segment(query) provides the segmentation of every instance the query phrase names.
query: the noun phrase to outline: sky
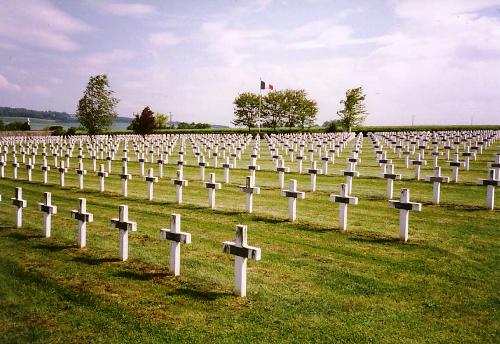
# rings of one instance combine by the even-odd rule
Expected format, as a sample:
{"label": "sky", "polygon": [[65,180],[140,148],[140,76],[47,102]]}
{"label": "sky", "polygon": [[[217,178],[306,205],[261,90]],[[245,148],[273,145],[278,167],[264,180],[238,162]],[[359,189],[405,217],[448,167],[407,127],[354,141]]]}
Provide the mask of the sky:
{"label": "sky", "polygon": [[120,115],[130,117],[149,105],[154,112],[172,113],[174,120],[229,125],[233,117],[233,100],[242,92],[259,92],[260,79],[273,85],[275,89],[305,89],[310,97],[318,102],[318,123],[334,119],[347,89],[362,86],[365,91],[369,125],[448,124],[500,124],[500,0],[364,1],[320,0],[173,0],[164,1],[32,0],[0,0],[0,106],[21,107],[39,110],[52,110],[73,113],[91,75],[107,74],[116,97],[120,99],[117,109]]}

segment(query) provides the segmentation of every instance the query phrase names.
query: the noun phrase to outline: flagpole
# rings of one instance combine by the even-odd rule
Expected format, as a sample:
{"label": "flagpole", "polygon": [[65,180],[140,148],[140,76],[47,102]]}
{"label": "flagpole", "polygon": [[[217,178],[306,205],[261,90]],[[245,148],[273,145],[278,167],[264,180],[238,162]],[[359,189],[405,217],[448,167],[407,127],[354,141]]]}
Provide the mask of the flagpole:
{"label": "flagpole", "polygon": [[260,129],[261,125],[260,121],[261,119],[261,94],[262,90],[261,83],[262,85],[262,80],[260,77],[259,92],[259,105],[258,122],[258,132],[260,137]]}

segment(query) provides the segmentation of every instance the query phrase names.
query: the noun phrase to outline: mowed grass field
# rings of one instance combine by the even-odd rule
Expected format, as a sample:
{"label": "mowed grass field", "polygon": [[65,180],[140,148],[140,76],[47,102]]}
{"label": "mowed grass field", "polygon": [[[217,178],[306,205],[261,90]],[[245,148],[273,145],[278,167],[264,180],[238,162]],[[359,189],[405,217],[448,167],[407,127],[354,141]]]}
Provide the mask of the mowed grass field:
{"label": "mowed grass field", "polygon": [[[184,205],[175,204],[175,187],[170,180],[175,176],[174,155],[164,169],[164,177],[154,187],[154,201],[146,200],[147,184],[140,176],[138,162],[129,162],[129,198],[121,197],[121,161],[115,161],[104,193],[98,192],[98,179],[86,159],[85,191],[77,190],[76,157],[72,160],[65,188],[59,188],[59,173],[52,167],[47,185],[42,184],[39,156],[32,182],[27,182],[24,165],[19,170],[19,180],[12,180],[11,159],[6,169],[6,178],[0,180],[0,291],[0,342],[81,343],[248,342],[308,342],[499,343],[500,336],[500,213],[485,209],[486,187],[476,185],[477,179],[487,177],[487,162],[493,160],[496,144],[472,161],[470,171],[460,170],[460,183],[441,185],[441,206],[432,205],[432,183],[413,180],[413,169],[404,169],[404,161],[390,151],[388,158],[394,159],[397,173],[403,173],[404,180],[395,182],[395,197],[403,186],[411,190],[411,201],[423,202],[423,211],[410,213],[410,240],[406,245],[399,242],[399,211],[389,208],[385,198],[386,180],[378,178],[380,171],[370,141],[365,137],[359,170],[362,176],[353,181],[352,195],[359,198],[359,205],[348,207],[348,231],[338,232],[338,205],[328,201],[329,193],[338,193],[339,185],[346,180],[338,174],[345,168],[353,141],[329,169],[329,176],[319,175],[316,193],[309,193],[309,174],[296,174],[297,164],[286,161],[292,172],[286,175],[286,187],[290,178],[298,179],[298,189],[306,192],[306,199],[297,201],[297,223],[287,222],[288,200],[280,196],[277,173],[272,171],[272,162],[263,140],[256,185],[261,187],[261,194],[254,197],[254,214],[245,214],[245,194],[238,190],[248,173],[250,146],[231,174],[231,181],[216,192],[217,210],[208,209],[208,190],[202,187],[198,167],[185,166],[184,173],[190,184],[184,189]],[[248,298],[238,298],[232,295],[234,257],[222,253],[222,241],[234,240],[236,224],[248,224],[249,245],[262,248],[262,261],[248,261]],[[192,233],[192,244],[181,247],[181,277],[168,275],[168,243],[159,240],[159,229],[170,227],[170,213],[181,213],[181,230]],[[118,230],[111,228],[110,219],[118,216],[119,204],[129,204],[129,218],[137,223],[139,231],[129,234],[129,261],[118,261]],[[76,221],[70,218],[70,211],[78,207],[78,197],[86,197],[88,210],[96,219],[87,228],[87,248],[76,247]],[[58,212],[53,218],[52,238],[43,238],[43,214],[36,209],[45,191],[50,191]],[[23,228],[15,229],[15,207],[9,203],[16,186],[22,187],[29,206],[24,211]],[[432,175],[432,160],[427,152],[428,165],[422,169],[422,176]],[[451,177],[451,170],[441,156],[442,174]],[[223,183],[223,170],[208,168],[207,173],[215,171],[217,180]],[[186,161],[194,165],[195,161],[188,143]],[[146,168],[153,167],[157,176],[157,164],[146,164]]]}

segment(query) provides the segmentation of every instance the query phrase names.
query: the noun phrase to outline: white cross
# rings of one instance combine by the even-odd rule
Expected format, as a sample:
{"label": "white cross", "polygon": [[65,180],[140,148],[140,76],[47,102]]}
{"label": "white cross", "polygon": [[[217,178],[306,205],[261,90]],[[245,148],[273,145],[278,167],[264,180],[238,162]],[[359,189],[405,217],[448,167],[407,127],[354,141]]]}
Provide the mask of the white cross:
{"label": "white cross", "polygon": [[16,205],[16,228],[21,228],[22,226],[22,209],[26,207],[27,205],[27,201],[22,198],[22,188],[20,187],[16,187],[15,190],[15,197],[11,198],[11,202],[15,207]]}
{"label": "white cross", "polygon": [[440,168],[439,166],[434,168],[434,174],[433,176],[429,176],[425,179],[430,182],[433,182],[433,203],[435,204],[439,204],[440,202],[440,184],[443,183],[449,183],[449,177],[442,176],[441,173],[441,166]]}
{"label": "white cross", "polygon": [[203,156],[200,157],[200,163],[199,161],[198,165],[200,168],[200,179],[203,183],[205,180],[205,168],[208,167],[208,163],[206,162],[205,161],[205,157]]}
{"label": "white cross", "polygon": [[31,157],[30,159],[29,157],[28,162],[26,165],[27,171],[27,177],[28,181],[32,182],[32,171],[34,167]]}
{"label": "white cross", "polygon": [[108,173],[106,171],[105,173],[104,165],[102,164],[100,164],[100,169],[98,173],[97,171],[97,175],[99,178],[99,190],[100,192],[104,192],[105,190],[105,186],[104,182],[106,177],[108,177]]}
{"label": "white cross", "polygon": [[15,154],[13,157],[13,164],[12,162],[13,170],[13,179],[17,179],[18,173],[17,175],[19,164],[17,161],[17,158]]}
{"label": "white cross", "polygon": [[236,238],[235,242],[223,242],[223,252],[229,254],[235,255],[235,264],[234,275],[235,277],[234,292],[237,296],[246,297],[247,267],[247,262],[249,258],[257,261],[261,259],[261,249],[257,247],[248,246],[247,240],[247,225],[237,225],[236,230]]}
{"label": "white cross", "polygon": [[39,203],[38,206],[39,210],[43,212],[44,214],[44,229],[45,237],[48,238],[51,236],[51,219],[52,215],[57,213],[57,206],[53,205],[52,206],[51,197],[51,193],[49,192],[44,192],[44,201],[43,203]]}
{"label": "white cross", "polygon": [[181,243],[186,244],[191,244],[191,233],[181,232],[181,216],[178,214],[171,214],[171,229],[160,229],[160,240],[170,240],[169,271],[175,276],[180,275],[180,255]]}
{"label": "white cross", "polygon": [[0,178],[5,178],[5,166],[6,164],[4,156],[0,156]]}
{"label": "white cross", "polygon": [[43,177],[43,183],[46,184],[47,184],[48,180],[48,171],[50,171],[50,167],[47,163],[47,161],[44,156],[42,167],[41,166]]}
{"label": "white cross", "polygon": [[284,161],[282,158],[278,160],[278,166],[276,169],[278,173],[279,184],[279,188],[282,190],[284,187],[284,174],[289,172],[290,170],[289,168],[284,166]]}
{"label": "white cross", "polygon": [[296,204],[297,198],[300,199],[305,199],[305,194],[306,193],[297,191],[297,181],[293,179],[292,178],[289,182],[289,190],[282,190],[281,192],[281,196],[283,197],[287,197],[289,200],[289,220],[293,222],[294,221],[296,220]]}
{"label": "white cross", "polygon": [[320,159],[323,161],[323,174],[326,175],[328,174],[328,168],[329,160],[330,160],[328,156],[325,151],[325,155]]}
{"label": "white cross", "polygon": [[164,154],[162,153],[161,152],[160,157],[157,161],[158,167],[158,174],[159,178],[163,178],[163,172],[164,158]]}
{"label": "white cross", "polygon": [[259,187],[255,187],[254,184],[253,180],[251,176],[247,176],[246,179],[246,185],[242,186],[241,184],[239,187],[242,192],[246,193],[246,210],[249,214],[253,212],[253,195],[256,194],[260,194],[260,189]]}
{"label": "white cross", "polygon": [[347,184],[340,184],[340,195],[336,195],[332,194],[330,196],[330,201],[334,202],[339,203],[339,227],[342,231],[347,229],[347,209],[349,204],[354,205],[358,205],[358,198],[350,196],[347,191]]}
{"label": "white cross", "polygon": [[188,185],[188,180],[183,179],[183,171],[178,169],[177,174],[177,179],[172,179],[172,183],[177,186],[176,187],[176,200],[178,204],[182,204],[183,198],[183,187]]}
{"label": "white cross", "polygon": [[359,172],[355,170],[355,165],[353,162],[349,162],[347,171],[343,171],[342,170],[341,175],[346,176],[346,183],[348,195],[350,195],[352,192],[352,181],[353,177],[359,177],[360,175],[360,173]]}
{"label": "white cross", "polygon": [[233,166],[233,165],[229,163],[229,157],[225,157],[225,158],[224,162],[222,166],[224,170],[224,181],[227,185],[229,182],[229,169],[234,167]]}
{"label": "white cross", "polygon": [[65,183],[65,173],[69,172],[67,171],[69,170],[65,167],[65,163],[64,161],[60,161],[60,166],[58,169],[58,170],[60,173],[60,186],[63,187],[64,187]]}
{"label": "white cross", "polygon": [[144,177],[144,164],[145,160],[144,157],[144,153],[141,153],[141,154],[138,160],[140,165],[140,176],[143,177]]}
{"label": "white cross", "polygon": [[413,210],[418,211],[422,211],[422,203],[410,202],[410,189],[401,189],[400,201],[394,200],[389,200],[389,207],[392,208],[400,209],[400,240],[407,243],[408,238],[409,216],[409,212]]}
{"label": "white cross", "polygon": [[401,180],[402,176],[401,174],[395,174],[394,171],[394,165],[392,164],[388,164],[387,166],[386,164],[386,169],[385,173],[382,174],[382,178],[387,179],[387,199],[392,199],[393,195],[393,192],[394,180]]}
{"label": "white cross", "polygon": [[128,180],[133,178],[131,174],[128,174],[127,166],[125,165],[123,166],[122,167],[122,175],[121,173],[120,178],[122,181],[122,193],[124,197],[127,197],[128,195]]}
{"label": "white cross", "polygon": [[148,183],[148,200],[153,200],[153,185],[158,182],[158,178],[153,176],[153,168],[150,168],[148,171],[148,175],[144,178]]}
{"label": "white cross", "polygon": [[84,175],[88,174],[87,173],[87,170],[84,169],[83,162],[81,159],[78,164],[78,167],[76,171],[78,175],[79,183],[79,189],[83,189],[84,187]]}
{"label": "white cross", "polygon": [[479,185],[483,185],[487,186],[487,190],[486,203],[487,207],[490,211],[494,209],[495,187],[500,185],[499,176],[496,170],[494,169],[490,169],[488,173],[488,179],[479,179],[478,182]]}
{"label": "white cross", "polygon": [[464,165],[464,163],[460,161],[459,160],[459,155],[455,153],[454,160],[448,164],[452,167],[452,176],[451,180],[454,182],[458,182],[459,178],[459,167],[463,167]]}
{"label": "white cross", "polygon": [[315,192],[316,188],[316,182],[317,174],[321,174],[322,170],[321,169],[317,169],[317,165],[316,161],[311,161],[311,168],[307,170],[310,175],[310,190],[311,192]]}
{"label": "white cross", "polygon": [[128,205],[119,205],[119,219],[115,218],[111,219],[111,223],[113,227],[119,229],[119,255],[121,260],[124,261],[128,259],[128,231],[131,230],[132,232],[137,231],[137,224],[134,222],[128,220]]}
{"label": "white cross", "polygon": [[215,174],[210,172],[209,177],[209,181],[210,182],[204,183],[205,188],[209,189],[209,208],[214,209],[215,207],[215,190],[217,189],[221,189],[221,184],[215,182]]}
{"label": "white cross", "polygon": [[420,180],[420,176],[421,166],[424,165],[424,166],[427,165],[427,161],[423,160],[421,160],[421,153],[418,153],[416,159],[412,161],[412,163],[415,167],[415,178],[416,180]]}
{"label": "white cross", "polygon": [[250,174],[251,175],[253,180],[255,181],[256,179],[255,171],[258,170],[260,170],[260,166],[256,164],[256,154],[253,154],[251,157],[251,162],[249,166],[248,167]]}
{"label": "white cross", "polygon": [[78,220],[77,231],[77,236],[78,245],[81,249],[86,246],[86,226],[87,222],[93,222],[93,214],[87,212],[86,202],[86,198],[78,198],[79,202],[79,210],[71,210],[71,217]]}

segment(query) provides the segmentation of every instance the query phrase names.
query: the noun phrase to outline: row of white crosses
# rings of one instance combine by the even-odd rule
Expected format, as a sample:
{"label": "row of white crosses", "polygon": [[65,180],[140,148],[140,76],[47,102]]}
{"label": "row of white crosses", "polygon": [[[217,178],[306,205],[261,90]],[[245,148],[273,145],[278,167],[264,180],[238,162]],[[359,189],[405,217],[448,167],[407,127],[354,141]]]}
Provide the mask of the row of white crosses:
{"label": "row of white crosses", "polygon": [[[223,242],[223,251],[228,254],[235,255],[234,280],[234,293],[241,297],[246,297],[247,263],[248,259],[261,260],[261,249],[256,247],[249,246],[247,241],[247,226],[243,225],[238,225],[236,229],[236,238],[235,242]],[[180,264],[181,260],[180,251],[180,244],[191,244],[191,234],[186,232],[181,232],[181,215],[172,213],[170,229],[160,229],[160,239],[170,241],[169,267],[169,272],[175,276],[180,276]],[[122,262],[128,260],[129,254],[128,236],[130,231],[134,232],[137,231],[137,223],[129,220],[127,205],[119,205],[119,217],[111,219],[111,225],[119,230],[119,258]],[[78,221],[77,234],[77,243],[80,248],[86,247],[86,224],[93,221],[93,214],[87,212],[86,203],[86,198],[79,198],[79,209],[71,211],[71,217]],[[51,236],[51,216],[57,213],[57,206],[53,205],[51,201],[51,192],[44,192],[44,202],[39,204],[39,210],[44,213],[44,230],[46,239]],[[22,188],[16,188],[15,197],[11,199],[12,204],[16,206],[16,228],[22,228],[22,209],[27,206],[27,201],[22,198]]]}

